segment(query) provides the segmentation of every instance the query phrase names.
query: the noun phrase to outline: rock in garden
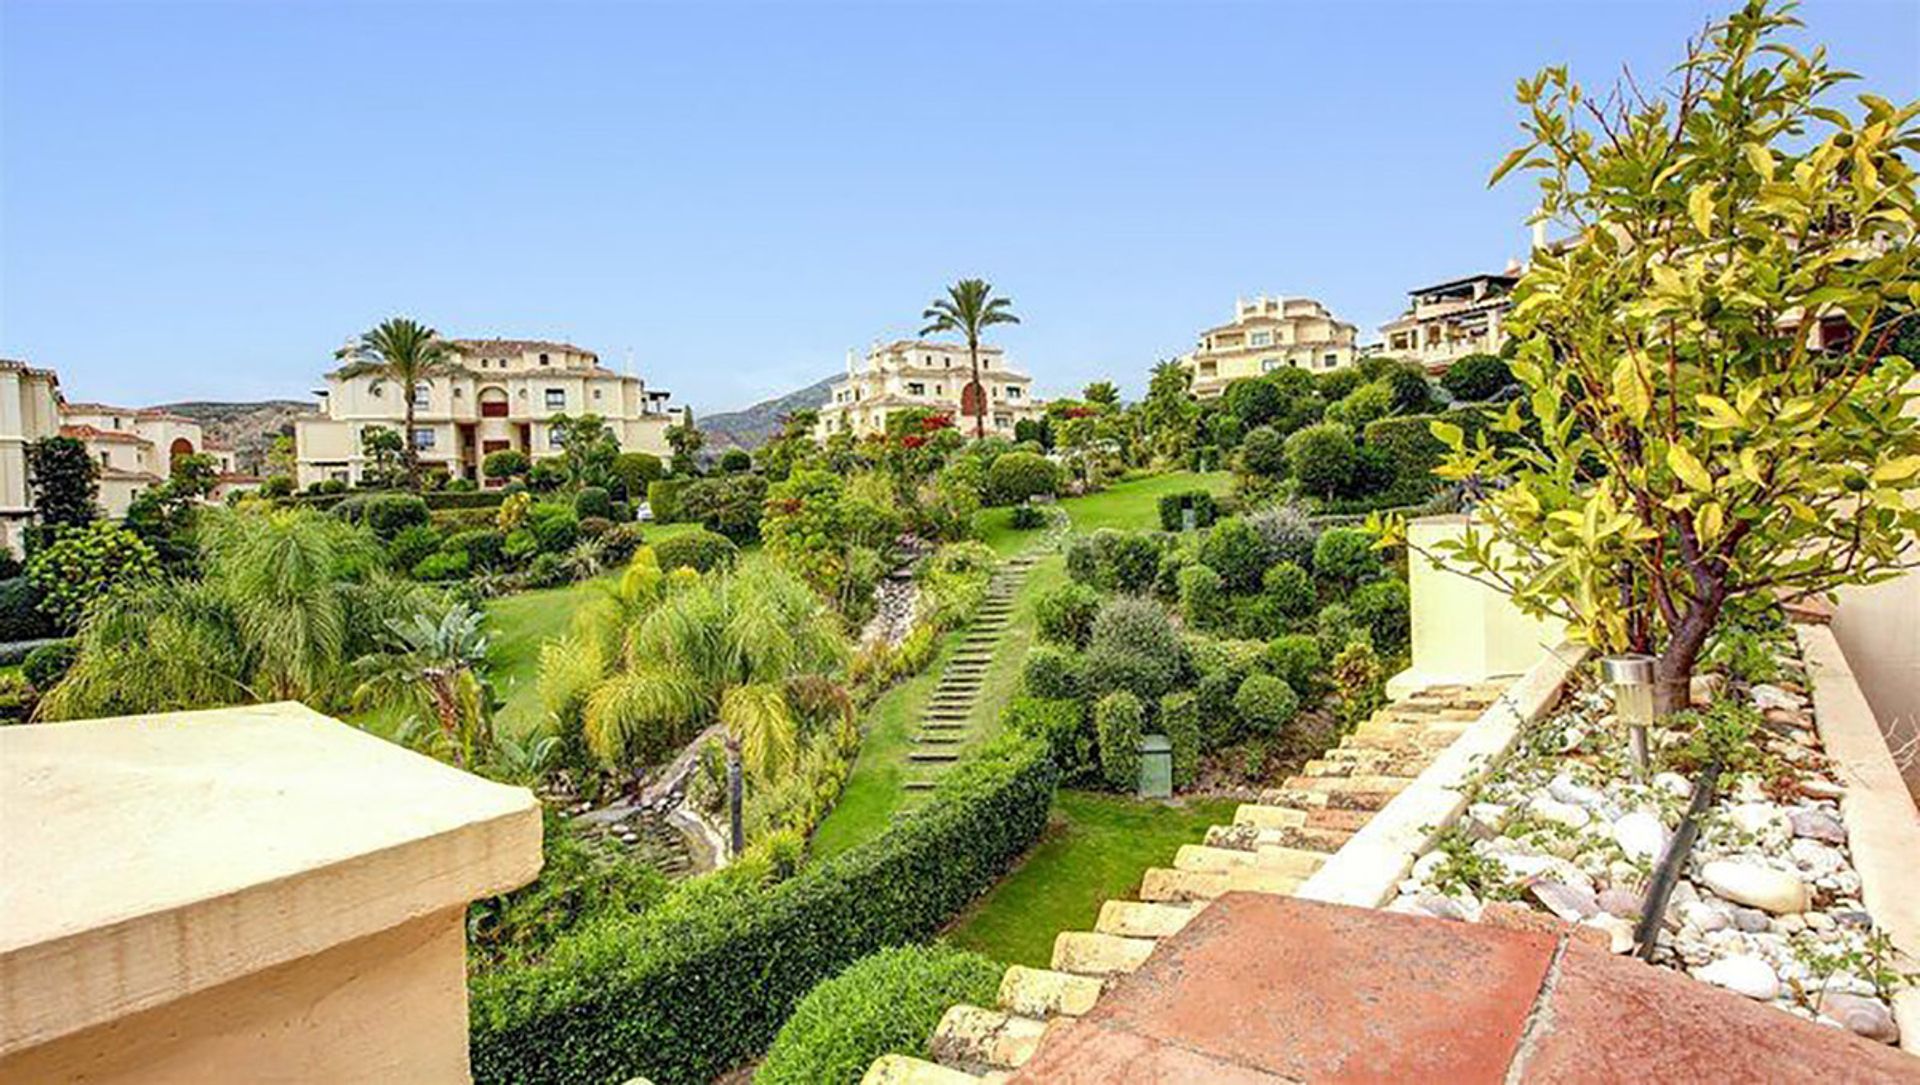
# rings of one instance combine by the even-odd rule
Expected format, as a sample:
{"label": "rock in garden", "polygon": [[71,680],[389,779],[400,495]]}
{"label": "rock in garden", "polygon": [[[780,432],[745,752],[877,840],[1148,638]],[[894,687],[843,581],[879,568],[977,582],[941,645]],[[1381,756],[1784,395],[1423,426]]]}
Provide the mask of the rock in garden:
{"label": "rock in garden", "polygon": [[1804,707],[1805,702],[1803,698],[1778,686],[1763,683],[1754,685],[1750,691],[1751,702],[1757,709],[1784,709],[1797,710]]}
{"label": "rock in garden", "polygon": [[1638,894],[1623,888],[1611,887],[1600,892],[1597,897],[1597,903],[1604,912],[1614,916],[1629,919],[1637,918],[1641,912],[1642,899]]}
{"label": "rock in garden", "polygon": [[1689,700],[1693,705],[1703,707],[1710,704],[1725,686],[1725,677],[1717,673],[1702,673],[1691,676],[1689,687]]}
{"label": "rock in garden", "polygon": [[1841,871],[1846,862],[1844,855],[1835,848],[1808,838],[1794,839],[1788,851],[1797,864],[1804,870],[1815,876],[1823,876]]}
{"label": "rock in garden", "polygon": [[1629,858],[1653,862],[1664,852],[1667,842],[1667,831],[1657,816],[1647,811],[1636,811],[1625,815],[1613,823],[1612,830],[1614,839]]}
{"label": "rock in garden", "polygon": [[1733,860],[1717,860],[1706,863],[1699,878],[1707,887],[1722,898],[1777,914],[1802,912],[1809,906],[1809,893],[1805,882],[1796,874],[1761,865]]}
{"label": "rock in garden", "polygon": [[1765,912],[1755,908],[1735,908],[1732,914],[1734,924],[1741,932],[1754,933],[1767,931],[1771,925],[1771,920]]}
{"label": "rock in garden", "polygon": [[1822,932],[1835,929],[1837,924],[1833,917],[1821,912],[1809,911],[1804,916],[1807,927],[1812,930]]}
{"label": "rock in garden", "polygon": [[1623,954],[1631,952],[1634,946],[1634,936],[1635,924],[1628,919],[1604,913],[1602,913],[1583,921],[1583,925],[1604,931],[1608,934],[1610,942],[1609,949],[1616,954]]}
{"label": "rock in garden", "polygon": [[1727,819],[1742,831],[1763,838],[1777,838],[1783,841],[1791,832],[1791,825],[1785,813],[1780,807],[1768,802],[1744,802],[1731,807],[1727,812]]}
{"label": "rock in garden", "polygon": [[1834,844],[1845,843],[1847,839],[1847,832],[1843,823],[1837,818],[1823,811],[1803,808],[1792,810],[1788,816],[1795,836]]}
{"label": "rock in garden", "polygon": [[[1710,933],[1726,929],[1733,922],[1727,910],[1720,906],[1697,901],[1683,906],[1680,913],[1685,921],[1704,933]],[[1766,922],[1763,915],[1762,922]]]}
{"label": "rock in garden", "polygon": [[1549,784],[1548,792],[1551,797],[1561,802],[1588,808],[1596,808],[1606,803],[1605,795],[1598,790],[1578,783],[1564,774],[1555,777]]}
{"label": "rock in garden", "polygon": [[1583,828],[1591,821],[1591,816],[1584,808],[1544,795],[1535,797],[1529,805],[1529,811],[1535,816],[1544,820],[1562,824],[1575,829]]}
{"label": "rock in garden", "polygon": [[1899,1040],[1899,1028],[1889,1008],[1877,999],[1851,994],[1828,991],[1820,996],[1818,1007],[1821,1014],[1843,1025],[1855,1034],[1886,1044],[1896,1044]]}
{"label": "rock in garden", "polygon": [[1769,1001],[1779,994],[1779,981],[1772,967],[1760,958],[1748,955],[1738,955],[1714,961],[1700,968],[1696,973],[1698,979],[1756,1000]]}
{"label": "rock in garden", "polygon": [[1812,727],[1812,720],[1804,711],[1782,708],[1773,708],[1763,711],[1763,718],[1768,724],[1795,730],[1804,730]]}
{"label": "rock in garden", "polygon": [[1434,893],[1427,893],[1418,897],[1416,902],[1422,910],[1435,917],[1465,922],[1469,917],[1465,909],[1456,901],[1449,897]]}
{"label": "rock in garden", "polygon": [[1675,797],[1684,799],[1689,797],[1693,787],[1692,783],[1683,776],[1670,772],[1663,772],[1655,775],[1652,780],[1653,785]]}
{"label": "rock in garden", "polygon": [[1528,887],[1531,895],[1558,918],[1574,922],[1596,914],[1601,908],[1594,894],[1584,889],[1551,880],[1540,880]]}
{"label": "rock in garden", "polygon": [[1814,799],[1838,799],[1844,796],[1846,790],[1834,782],[1821,777],[1808,777],[1798,781],[1798,788],[1802,794]]}
{"label": "rock in garden", "polygon": [[1870,914],[1863,910],[1842,910],[1831,913],[1833,919],[1843,926],[1865,929],[1871,928],[1872,922]]}

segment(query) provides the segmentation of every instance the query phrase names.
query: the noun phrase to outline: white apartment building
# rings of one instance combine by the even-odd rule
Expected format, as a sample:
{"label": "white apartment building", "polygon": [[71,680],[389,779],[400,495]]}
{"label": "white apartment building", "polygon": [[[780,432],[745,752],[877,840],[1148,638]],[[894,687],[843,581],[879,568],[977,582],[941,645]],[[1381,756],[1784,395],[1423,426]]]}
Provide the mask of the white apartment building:
{"label": "white apartment building", "polygon": [[974,435],[976,418],[983,416],[987,433],[1011,438],[1017,421],[1039,417],[1042,406],[1031,394],[1031,377],[1010,367],[1001,348],[985,345],[979,348],[980,384],[973,387],[971,363],[966,345],[915,340],[899,340],[871,347],[863,363],[849,350],[846,377],[832,384],[827,404],[820,408],[815,437],[821,441],[838,432],[863,437],[884,432],[889,414],[907,408],[926,408],[952,415],[956,427],[965,437]]}
{"label": "white apartment building", "polygon": [[1501,325],[1511,306],[1511,293],[1519,278],[1518,268],[1504,273],[1474,275],[1411,291],[1409,308],[1400,318],[1381,326],[1381,352],[1420,363],[1432,373],[1442,372],[1458,359],[1475,353],[1497,354],[1507,338]]}
{"label": "white apartment building", "polygon": [[213,458],[218,479],[210,500],[223,500],[231,491],[257,489],[259,478],[239,472],[234,451],[205,436],[202,426],[194,419],[155,408],[121,408],[98,403],[64,403],[60,408],[61,434],[81,440],[98,466],[99,502],[107,516],[123,518],[135,497],[170,477],[174,462],[185,455],[205,454]]}
{"label": "white apartment building", "polygon": [[0,545],[17,555],[22,552],[24,528],[32,522],[33,505],[27,481],[26,448],[31,442],[57,434],[59,427],[58,378],[52,370],[36,368],[18,360],[0,359]]}
{"label": "white apartment building", "polygon": [[1201,333],[1196,349],[1176,360],[1191,376],[1190,390],[1198,399],[1219,396],[1232,381],[1255,377],[1284,368],[1297,368],[1317,373],[1328,372],[1353,363],[1357,326],[1337,320],[1322,303],[1310,298],[1284,298],[1261,295],[1248,299],[1236,299],[1234,320]]}
{"label": "white apartment building", "polygon": [[[520,450],[536,460],[561,453],[560,439],[549,423],[554,416],[594,414],[603,418],[622,449],[668,456],[665,430],[685,420],[685,409],[668,407],[669,392],[649,389],[640,378],[605,369],[594,352],[562,342],[509,339],[449,339],[455,374],[432,378],[411,390],[415,404],[414,430],[408,436],[424,468],[486,483],[479,468],[487,453],[505,449]],[[403,396],[410,393],[379,376],[344,377],[339,369],[326,375],[327,388],[317,391],[318,413],[295,420],[297,486],[331,479],[356,484],[370,465],[362,452],[362,432],[369,428],[400,429],[404,424]]]}

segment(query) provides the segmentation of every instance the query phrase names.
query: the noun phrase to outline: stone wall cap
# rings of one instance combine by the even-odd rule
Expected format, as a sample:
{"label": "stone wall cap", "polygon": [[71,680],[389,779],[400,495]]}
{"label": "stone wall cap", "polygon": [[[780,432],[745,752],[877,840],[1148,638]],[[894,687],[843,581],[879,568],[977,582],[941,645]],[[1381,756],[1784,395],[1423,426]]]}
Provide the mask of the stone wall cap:
{"label": "stone wall cap", "polygon": [[526,883],[540,868],[540,808],[529,791],[479,779],[291,702],[0,729],[0,936],[0,1054]]}

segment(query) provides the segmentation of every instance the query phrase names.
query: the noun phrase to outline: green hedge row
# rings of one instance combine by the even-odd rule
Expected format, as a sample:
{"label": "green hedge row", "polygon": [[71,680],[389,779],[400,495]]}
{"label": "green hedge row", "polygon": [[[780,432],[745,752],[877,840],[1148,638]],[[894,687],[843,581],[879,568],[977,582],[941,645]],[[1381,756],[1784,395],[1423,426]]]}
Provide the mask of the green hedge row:
{"label": "green hedge row", "polygon": [[[502,504],[506,495],[502,489],[469,491],[432,491],[418,494],[430,510],[484,508],[495,508]],[[405,491],[369,490],[364,489],[324,494],[299,494],[280,499],[285,503],[320,510],[327,510],[351,498],[379,495],[403,495]]]}
{"label": "green hedge row", "polygon": [[1045,825],[1058,773],[1042,744],[1007,736],[949,772],[927,805],[870,842],[761,891],[720,878],[691,883],[652,911],[595,925],[557,946],[540,965],[479,975],[471,988],[471,1050],[474,1079],[480,1082],[618,1083],[642,1075],[661,1085],[705,1082],[767,1048],[798,1001],[817,984],[875,949],[928,939],[996,880],[1038,837]]}

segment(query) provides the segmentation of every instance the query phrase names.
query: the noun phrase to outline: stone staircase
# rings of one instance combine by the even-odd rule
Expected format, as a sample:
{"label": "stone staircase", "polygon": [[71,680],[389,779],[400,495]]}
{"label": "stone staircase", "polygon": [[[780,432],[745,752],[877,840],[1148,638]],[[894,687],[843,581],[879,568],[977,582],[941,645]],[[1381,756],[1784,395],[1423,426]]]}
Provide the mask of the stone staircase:
{"label": "stone staircase", "polygon": [[1212,826],[1203,843],[1180,846],[1170,867],[1146,871],[1136,900],[1106,900],[1092,930],[1057,934],[1050,969],[1011,965],[1003,976],[996,1009],[957,1004],[944,1015],[931,1040],[931,1060],[891,1054],[874,1062],[862,1085],[963,1085],[1004,1080],[1032,1056],[1051,1027],[1089,1012],[1110,979],[1141,967],[1160,940],[1178,932],[1215,899],[1233,890],[1290,895],[1395,795],[1401,791],[1501,694],[1506,681],[1480,686],[1433,686],[1380,710],[1330,750],[1254,803],[1239,805],[1232,825]]}

